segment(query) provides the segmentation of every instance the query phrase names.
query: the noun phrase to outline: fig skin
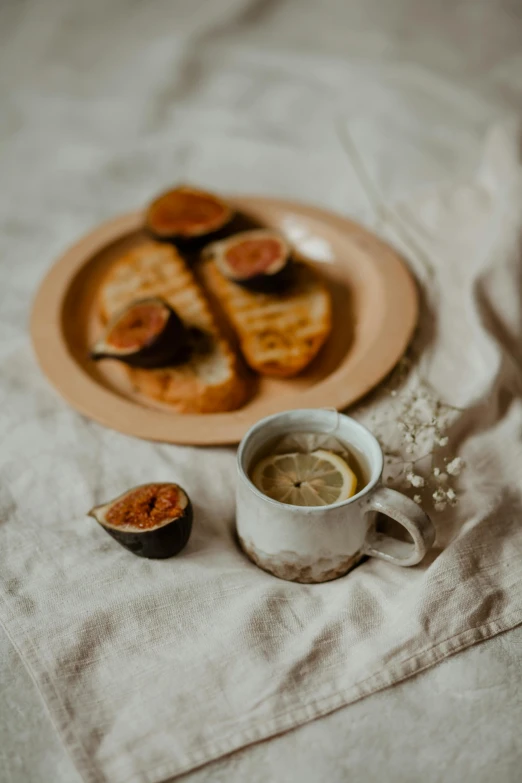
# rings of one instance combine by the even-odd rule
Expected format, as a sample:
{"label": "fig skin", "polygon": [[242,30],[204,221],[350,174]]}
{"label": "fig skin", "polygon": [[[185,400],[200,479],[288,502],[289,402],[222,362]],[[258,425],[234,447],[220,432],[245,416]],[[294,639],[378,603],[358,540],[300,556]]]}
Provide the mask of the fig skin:
{"label": "fig skin", "polygon": [[[179,363],[186,360],[190,351],[188,331],[175,311],[164,301],[158,298],[149,298],[135,301],[114,316],[107,327],[104,337],[96,343],[91,352],[91,358],[96,361],[109,358],[118,360],[132,367],[148,369],[159,368]],[[121,319],[131,313],[133,309],[143,306],[160,307],[168,312],[168,316],[160,333],[141,348],[133,351],[126,351],[110,344],[110,334],[115,328]]]}
{"label": "fig skin", "polygon": [[177,555],[186,545],[190,537],[193,523],[193,506],[187,494],[179,485],[173,484],[182,492],[187,501],[183,514],[157,527],[143,530],[137,529],[133,530],[123,529],[104,523],[104,516],[112,506],[136,490],[150,485],[142,485],[133,488],[106,504],[95,507],[88,512],[89,516],[93,517],[104,530],[121,545],[137,556],[153,559],[166,559]]}
{"label": "fig skin", "polygon": [[[254,292],[265,293],[275,293],[285,291],[293,280],[293,264],[290,249],[284,238],[277,233],[269,230],[254,230],[239,233],[221,241],[211,243],[203,250],[203,257],[212,259],[222,274],[234,283]],[[235,274],[233,266],[225,256],[236,245],[257,240],[264,240],[277,241],[281,255],[268,265],[267,271],[248,276]]]}
{"label": "fig skin", "polygon": [[[224,235],[227,227],[234,216],[233,209],[223,200],[209,192],[183,185],[164,192],[152,201],[146,211],[145,218],[145,228],[148,234],[157,241],[170,242],[186,252],[197,251],[211,240]],[[169,200],[183,195],[187,195],[187,200],[192,197],[199,197],[210,205],[212,201],[217,210],[209,218],[206,226],[203,218],[198,224],[183,229],[174,225],[168,229],[168,208]],[[164,225],[162,225],[158,215],[163,217]],[[191,210],[187,210],[187,221]],[[175,214],[172,221],[176,222]]]}
{"label": "fig skin", "polygon": [[249,290],[258,293],[275,294],[286,291],[294,280],[293,271],[293,263],[290,257],[284,266],[278,273],[271,275],[258,275],[244,281],[236,280],[233,281]]}

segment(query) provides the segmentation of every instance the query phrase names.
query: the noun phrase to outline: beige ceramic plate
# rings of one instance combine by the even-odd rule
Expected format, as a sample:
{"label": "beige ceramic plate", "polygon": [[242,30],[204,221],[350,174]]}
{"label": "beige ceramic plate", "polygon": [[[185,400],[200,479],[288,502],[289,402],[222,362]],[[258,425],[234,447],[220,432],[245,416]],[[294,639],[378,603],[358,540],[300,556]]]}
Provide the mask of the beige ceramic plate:
{"label": "beige ceramic plate", "polygon": [[125,215],[102,225],[76,244],[54,265],[40,287],[32,312],[31,331],[35,351],[44,373],[68,402],[85,415],[124,433],[148,439],[184,444],[221,444],[238,442],[249,427],[261,417],[287,409],[309,407],[332,407],[343,409],[369,391],[390,371],[404,352],[416,323],[418,308],[416,287],[405,265],[392,249],[363,228],[344,218],[313,207],[269,198],[245,197],[232,200],[236,207],[262,223],[282,231],[301,254],[317,264],[330,284],[334,306],[333,331],[318,357],[303,374],[291,380],[261,378],[255,395],[241,410],[227,413],[191,415],[177,414],[164,405],[140,398],[129,386],[125,373],[117,362],[93,362],[88,358],[89,349],[102,329],[96,317],[95,296],[98,283],[103,273],[122,253],[144,240],[141,212]]}

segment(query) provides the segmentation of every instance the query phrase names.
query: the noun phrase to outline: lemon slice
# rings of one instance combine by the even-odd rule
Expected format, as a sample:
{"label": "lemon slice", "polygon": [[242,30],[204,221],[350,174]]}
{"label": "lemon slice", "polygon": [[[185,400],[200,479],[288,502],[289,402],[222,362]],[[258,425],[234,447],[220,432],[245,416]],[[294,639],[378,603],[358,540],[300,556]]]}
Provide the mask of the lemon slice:
{"label": "lemon slice", "polygon": [[260,461],[256,466],[251,477],[255,487],[269,497],[282,503],[303,506],[317,506],[328,505],[351,498],[357,491],[357,477],[345,461],[338,454],[325,450],[317,450],[310,453],[273,454]]}

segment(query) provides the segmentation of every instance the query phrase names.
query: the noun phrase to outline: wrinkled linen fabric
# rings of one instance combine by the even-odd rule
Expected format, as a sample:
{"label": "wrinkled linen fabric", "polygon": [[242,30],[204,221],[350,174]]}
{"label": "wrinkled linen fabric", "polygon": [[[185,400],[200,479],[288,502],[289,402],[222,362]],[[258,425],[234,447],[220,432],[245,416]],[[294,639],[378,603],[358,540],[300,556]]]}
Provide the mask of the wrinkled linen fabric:
{"label": "wrinkled linen fabric", "polygon": [[[60,737],[83,781],[154,782],[183,773],[239,748],[293,728],[403,680],[463,649],[522,623],[522,539],[520,519],[522,461],[520,247],[522,184],[518,124],[508,121],[490,126],[488,112],[476,103],[431,91],[466,115],[466,124],[484,128],[484,145],[455,181],[438,170],[438,144],[467,154],[466,136],[449,143],[440,129],[424,147],[421,163],[400,149],[412,169],[399,178],[391,151],[407,125],[413,137],[434,105],[421,100],[430,80],[406,73],[400,90],[370,66],[318,55],[272,53],[270,59],[241,44],[213,50],[211,37],[252,10],[246,2],[194,3],[172,35],[151,35],[152,17],[138,6],[125,18],[110,68],[103,36],[81,38],[78,47],[67,43],[43,17],[36,19],[40,56],[49,58],[43,74],[32,73],[7,45],[6,61],[16,63],[20,89],[8,93],[0,201],[2,262],[2,395],[0,469],[0,619],[41,694]],[[452,420],[448,448],[467,463],[457,484],[459,504],[434,516],[438,544],[422,566],[404,570],[371,559],[335,583],[309,586],[282,582],[258,570],[239,553],[233,536],[235,457],[233,449],[200,449],[145,443],[104,429],[68,409],[41,378],[27,340],[27,312],[37,284],[59,250],[101,219],[139,204],[177,178],[230,192],[253,191],[308,200],[358,218],[393,242],[407,258],[423,289],[423,304],[410,375],[396,393],[409,394],[425,378],[438,397],[459,409]],[[193,536],[182,556],[166,562],[144,562],[122,550],[84,514],[89,508],[140,482],[178,480],[194,500],[196,518]],[[349,411],[392,443],[394,400],[385,386]],[[409,96],[400,122],[394,106],[398,94]],[[64,56],[75,66],[69,72],[59,66]],[[376,180],[375,161],[384,161]]]}

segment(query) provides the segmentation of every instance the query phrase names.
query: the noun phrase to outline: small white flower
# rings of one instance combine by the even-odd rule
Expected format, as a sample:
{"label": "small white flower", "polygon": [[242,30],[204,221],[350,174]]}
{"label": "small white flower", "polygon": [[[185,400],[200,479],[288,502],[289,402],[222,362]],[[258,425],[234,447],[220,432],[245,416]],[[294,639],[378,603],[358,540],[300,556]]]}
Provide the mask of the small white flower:
{"label": "small white flower", "polygon": [[453,476],[458,476],[460,473],[464,465],[462,458],[458,457],[452,460],[452,461],[448,463],[446,467],[447,473]]}
{"label": "small white flower", "polygon": [[457,495],[456,494],[452,488],[449,488],[446,493],[447,499],[451,506],[453,506],[457,505],[458,501]]}
{"label": "small white flower", "polygon": [[425,486],[425,480],[422,476],[415,474],[411,471],[406,476],[407,479],[412,486],[418,488]]}
{"label": "small white flower", "polygon": [[448,436],[443,436],[438,439],[438,445],[442,447],[446,446],[448,444],[449,440]]}
{"label": "small white flower", "polygon": [[415,450],[413,445],[408,445],[406,448],[406,453],[409,454],[413,454]]}
{"label": "small white flower", "polygon": [[435,506],[435,510],[439,512],[443,511],[446,507],[446,502],[440,501],[442,502],[436,502],[434,508]]}
{"label": "small white flower", "polygon": [[442,489],[439,488],[432,494],[433,500],[437,503],[445,502],[446,498],[446,492]]}
{"label": "small white flower", "polygon": [[421,504],[422,500],[421,495],[417,494],[413,496],[413,501],[418,504]]}
{"label": "small white flower", "polygon": [[441,468],[435,467],[433,470],[433,474],[435,477],[439,477],[441,472],[440,469]]}
{"label": "small white flower", "polygon": [[407,431],[404,435],[404,440],[409,443],[413,443],[414,439],[412,434],[408,432]]}
{"label": "small white flower", "polygon": [[400,420],[397,424],[397,428],[401,431],[405,431],[406,427],[405,423],[401,421]]}

